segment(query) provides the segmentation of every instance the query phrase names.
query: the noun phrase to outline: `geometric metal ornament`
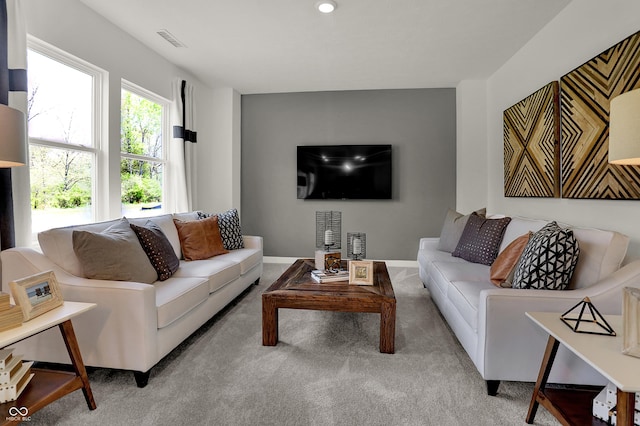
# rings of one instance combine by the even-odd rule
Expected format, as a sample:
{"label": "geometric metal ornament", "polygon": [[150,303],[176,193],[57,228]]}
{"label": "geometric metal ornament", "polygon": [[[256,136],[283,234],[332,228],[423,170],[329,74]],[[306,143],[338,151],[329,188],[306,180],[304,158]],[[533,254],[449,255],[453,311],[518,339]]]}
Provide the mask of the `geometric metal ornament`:
{"label": "geometric metal ornament", "polygon": [[583,300],[561,315],[561,320],[575,332],[582,333],[603,335],[616,336],[616,333],[601,314],[600,314],[587,296]]}

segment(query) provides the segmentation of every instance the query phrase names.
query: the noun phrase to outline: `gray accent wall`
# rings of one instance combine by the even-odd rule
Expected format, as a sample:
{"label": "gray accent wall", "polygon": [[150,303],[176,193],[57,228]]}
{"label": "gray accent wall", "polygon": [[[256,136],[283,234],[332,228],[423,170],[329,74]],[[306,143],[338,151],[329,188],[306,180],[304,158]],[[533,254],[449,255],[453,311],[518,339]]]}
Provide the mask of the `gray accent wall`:
{"label": "gray accent wall", "polygon": [[[346,256],[346,232],[366,232],[367,259],[400,260],[415,260],[420,237],[438,236],[447,210],[456,206],[456,94],[453,88],[433,89],[381,90],[242,95],[241,164],[241,220],[244,234],[263,236],[265,256],[300,257],[313,257],[315,249],[315,212],[329,210],[342,211],[342,255]],[[327,144],[392,144],[393,196],[392,200],[297,200],[296,146],[301,145],[322,145]]]}

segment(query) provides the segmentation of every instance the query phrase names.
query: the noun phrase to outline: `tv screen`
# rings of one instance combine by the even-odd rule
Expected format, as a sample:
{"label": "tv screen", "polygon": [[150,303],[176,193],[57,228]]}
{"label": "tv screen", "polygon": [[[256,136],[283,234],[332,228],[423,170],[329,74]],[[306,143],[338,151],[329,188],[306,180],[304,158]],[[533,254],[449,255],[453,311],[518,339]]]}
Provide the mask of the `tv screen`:
{"label": "tv screen", "polygon": [[391,145],[324,145],[322,146],[297,146],[297,199],[392,199],[392,150]]}

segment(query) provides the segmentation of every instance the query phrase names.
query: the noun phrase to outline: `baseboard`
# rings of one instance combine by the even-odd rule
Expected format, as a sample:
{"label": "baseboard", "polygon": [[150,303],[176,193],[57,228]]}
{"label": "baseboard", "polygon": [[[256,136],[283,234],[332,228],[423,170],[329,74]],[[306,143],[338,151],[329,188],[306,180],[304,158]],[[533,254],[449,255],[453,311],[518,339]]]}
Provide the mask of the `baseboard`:
{"label": "baseboard", "polygon": [[[384,260],[388,267],[400,267],[417,268],[418,264],[416,260]],[[263,256],[263,263],[287,264],[291,264],[298,258],[294,257],[289,257],[267,256]]]}

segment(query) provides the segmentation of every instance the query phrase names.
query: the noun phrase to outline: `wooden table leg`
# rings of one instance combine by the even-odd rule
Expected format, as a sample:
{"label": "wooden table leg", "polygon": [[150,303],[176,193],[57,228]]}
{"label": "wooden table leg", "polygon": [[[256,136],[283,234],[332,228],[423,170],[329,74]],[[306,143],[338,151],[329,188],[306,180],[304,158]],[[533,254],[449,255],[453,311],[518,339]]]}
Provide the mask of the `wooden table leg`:
{"label": "wooden table leg", "polygon": [[262,328],[263,346],[275,346],[278,341],[278,311],[273,300],[263,295],[262,302]]}
{"label": "wooden table leg", "polygon": [[83,385],[82,389],[89,409],[93,410],[96,409],[96,404],[93,396],[88,377],[82,358],[78,343],[74,331],[71,320],[67,320],[60,324],[59,327],[73,366],[76,374],[81,380]]}
{"label": "wooden table leg", "polygon": [[619,426],[634,426],[634,413],[635,397],[635,393],[624,392],[619,389],[617,391],[617,415],[616,424]]}
{"label": "wooden table leg", "polygon": [[380,352],[392,354],[395,352],[395,333],[396,311],[396,305],[395,300],[383,302],[381,308],[380,331]]}
{"label": "wooden table leg", "polygon": [[539,404],[538,399],[539,394],[544,391],[559,345],[559,342],[552,336],[549,337],[545,352],[537,380],[532,396],[526,419],[526,423],[531,424],[533,423]]}

